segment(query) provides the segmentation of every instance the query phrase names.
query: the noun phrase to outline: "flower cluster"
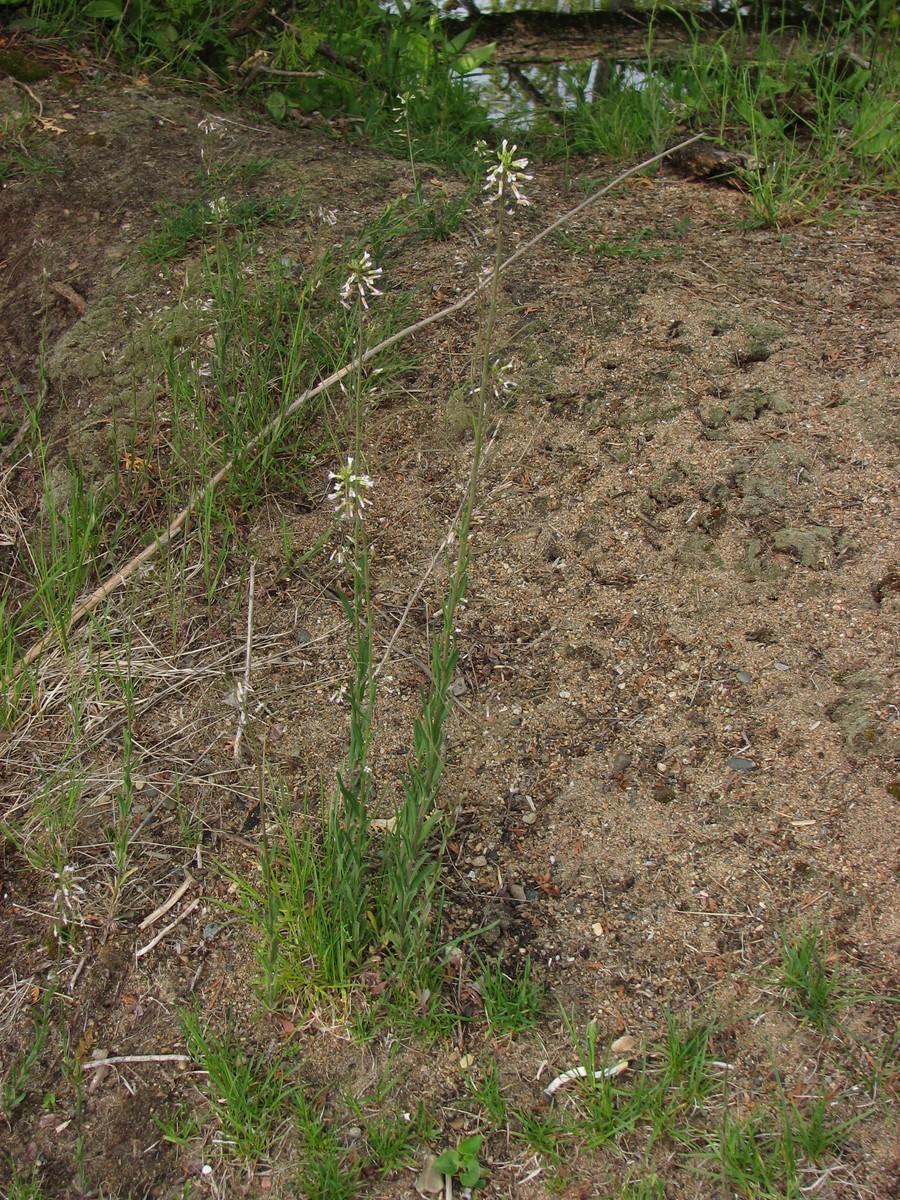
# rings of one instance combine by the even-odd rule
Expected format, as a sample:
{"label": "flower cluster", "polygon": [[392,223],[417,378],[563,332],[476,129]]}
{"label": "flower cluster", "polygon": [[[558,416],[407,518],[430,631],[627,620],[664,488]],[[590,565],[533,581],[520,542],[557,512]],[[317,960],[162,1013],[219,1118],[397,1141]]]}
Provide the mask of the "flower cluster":
{"label": "flower cluster", "polygon": [[345,464],[336,472],[328,472],[330,490],[326,498],[333,506],[339,520],[350,521],[363,518],[366,509],[372,502],[369,493],[375,488],[372,480],[368,475],[355,471],[353,457],[349,456]]}
{"label": "flower cluster", "polygon": [[490,384],[495,398],[500,401],[512,390],[519,385],[507,374],[512,368],[512,361],[502,365],[498,359],[491,366],[491,379]]}
{"label": "flower cluster", "polygon": [[395,132],[405,137],[408,131],[409,111],[410,105],[413,100],[417,98],[417,92],[405,91],[397,95],[397,104],[392,110],[397,118],[395,125]]}
{"label": "flower cluster", "polygon": [[527,173],[528,158],[515,158],[518,147],[504,139],[500,149],[495,152],[496,161],[491,157],[483,140],[476,144],[476,150],[491,161],[483,190],[490,193],[487,204],[497,200],[508,202],[511,194],[515,205],[528,206],[529,202],[520,185],[525,181],[529,181],[534,177]]}
{"label": "flower cluster", "polygon": [[53,934],[56,939],[60,936],[61,929],[67,925],[81,903],[81,899],[84,895],[84,890],[77,882],[75,874],[75,867],[71,865],[64,865],[60,871],[55,872],[53,877],[57,885],[53,898],[54,920]]}
{"label": "flower cluster", "polygon": [[202,119],[198,124],[198,128],[206,135],[218,134],[221,136],[224,132],[223,121],[218,117],[211,115]]}
{"label": "flower cluster", "polygon": [[[519,385],[507,374],[513,367],[512,361],[502,365],[498,358],[491,366],[488,385],[495,399],[502,404],[510,405],[509,393]],[[473,388],[471,394],[476,395],[481,389]]]}
{"label": "flower cluster", "polygon": [[350,308],[354,299],[358,298],[364,309],[368,309],[367,296],[379,296],[383,294],[376,286],[376,281],[382,276],[382,268],[374,266],[370,253],[367,249],[358,259],[350,260],[350,272],[340,291],[341,301],[345,308]]}

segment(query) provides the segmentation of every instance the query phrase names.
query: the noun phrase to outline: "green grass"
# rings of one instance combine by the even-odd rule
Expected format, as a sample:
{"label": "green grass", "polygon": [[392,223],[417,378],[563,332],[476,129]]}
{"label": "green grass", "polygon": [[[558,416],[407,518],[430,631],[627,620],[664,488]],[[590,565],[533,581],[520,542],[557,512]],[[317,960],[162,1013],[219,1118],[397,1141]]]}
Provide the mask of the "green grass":
{"label": "green grass", "polygon": [[534,1028],[540,1019],[543,1003],[542,989],[533,979],[531,958],[527,955],[517,971],[511,974],[504,971],[501,964],[488,960],[481,961],[478,981],[484,1004],[485,1016],[491,1029],[498,1034],[515,1034]]}
{"label": "green grass", "polygon": [[0,1108],[5,1120],[9,1121],[15,1112],[28,1096],[31,1077],[46,1048],[50,1033],[55,1001],[55,990],[52,986],[43,989],[40,1008],[35,1014],[33,1020],[33,1034],[29,1048],[20,1060],[12,1063],[7,1071],[0,1080]]}
{"label": "green grass", "polygon": [[[817,22],[810,14],[801,22],[776,5],[761,7],[754,24],[739,17],[722,29],[687,13],[680,18],[683,46],[675,52],[658,35],[660,16],[648,17],[642,62],[597,76],[590,63],[571,63],[560,80],[573,103],[557,107],[555,125],[539,118],[525,137],[532,154],[575,156],[586,154],[617,160],[654,153],[675,141],[684,127],[704,131],[751,157],[742,182],[750,199],[749,224],[781,227],[849,212],[872,192],[895,193],[900,182],[900,50],[888,17],[878,4],[844,5]],[[289,125],[313,112],[337,118],[409,163],[411,192],[421,205],[424,163],[466,164],[475,140],[491,134],[475,92],[467,87],[464,73],[474,65],[471,50],[454,43],[428,6],[411,4],[389,13],[374,0],[325,5],[280,19],[267,13],[245,27],[237,3],[212,10],[205,0],[180,0],[176,6],[152,0],[129,6],[115,0],[84,6],[69,0],[40,0],[31,9],[34,26],[39,33],[95,43],[98,53],[139,69],[161,69],[190,81],[214,79],[221,89],[238,88],[275,122]],[[202,242],[216,214],[241,231],[277,215],[255,202],[235,203],[214,215],[219,195],[208,194],[168,211],[165,225],[145,250],[152,261],[167,261]],[[549,76],[545,91],[554,95],[558,86]],[[243,66],[255,54],[255,68]]]}
{"label": "green grass", "polygon": [[828,1033],[833,1028],[846,997],[846,988],[832,962],[827,942],[822,932],[814,927],[804,926],[793,940],[783,935],[780,948],[781,969],[777,980],[792,1011],[802,1020],[807,1022],[823,1033]]}
{"label": "green grass", "polygon": [[0,183],[31,174],[56,174],[59,170],[37,151],[37,143],[33,128],[33,112],[26,102],[20,111],[0,115]]}
{"label": "green grass", "polygon": [[777,10],[763,10],[762,26],[750,26],[738,21],[718,34],[686,16],[684,50],[663,56],[655,51],[653,24],[648,31],[640,81],[615,72],[597,94],[585,96],[589,65],[569,68],[568,88],[575,98],[574,107],[559,109],[563,137],[556,136],[557,154],[593,153],[616,159],[657,151],[676,140],[679,129],[706,130],[721,143],[747,155],[750,164],[738,181],[750,197],[749,225],[780,226],[831,219],[851,209],[871,192],[894,193],[900,184],[900,55],[895,37],[877,31],[871,7],[862,13],[849,10],[834,24],[793,29],[779,22]]}
{"label": "green grass", "polygon": [[287,1134],[289,1116],[304,1104],[296,1083],[285,1073],[284,1066],[278,1059],[270,1060],[242,1046],[232,1025],[221,1035],[213,1034],[196,1013],[187,1010],[182,1017],[186,1044],[191,1054],[206,1074],[206,1092],[221,1131],[220,1144],[229,1148],[240,1157],[250,1161],[266,1158],[275,1153],[278,1144]]}
{"label": "green grass", "polygon": [[18,1166],[11,1158],[8,1162],[8,1182],[4,1185],[5,1190],[0,1191],[0,1197],[4,1200],[48,1200],[48,1195],[41,1184],[38,1177],[40,1173],[39,1167],[33,1167],[31,1171],[27,1173]]}
{"label": "green grass", "polygon": [[273,200],[241,200],[232,202],[226,197],[212,196],[208,185],[204,190],[206,194],[195,197],[180,206],[167,206],[161,213],[157,231],[142,245],[142,253],[150,264],[160,264],[184,257],[206,241],[220,245],[222,237],[251,236],[267,225],[291,220],[295,217],[301,196],[287,196]]}

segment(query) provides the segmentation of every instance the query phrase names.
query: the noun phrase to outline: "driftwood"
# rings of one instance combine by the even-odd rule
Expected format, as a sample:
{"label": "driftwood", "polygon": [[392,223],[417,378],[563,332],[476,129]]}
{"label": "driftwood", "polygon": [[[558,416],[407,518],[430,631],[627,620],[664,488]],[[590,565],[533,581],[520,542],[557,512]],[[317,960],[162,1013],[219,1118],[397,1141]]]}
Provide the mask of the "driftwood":
{"label": "driftwood", "polygon": [[[237,460],[232,458],[223,466],[190,498],[189,502],[157,538],[111,575],[83,601],[73,607],[66,628],[66,636],[109,596],[119,588],[142,566],[167,548],[184,527],[199,504],[228,477]],[[705,138],[706,134],[701,133],[639,163],[623,172],[546,227],[507,258],[498,268],[501,273],[522,258],[557,229],[614,189],[627,178]],[[316,385],[306,390],[244,446],[243,455],[249,454],[270,440],[277,438],[284,424],[309,401],[339,382],[361,365],[355,358]],[[367,363],[385,350],[466,307],[490,284],[493,276],[491,271],[469,292],[456,302],[401,330],[368,349],[362,356],[362,364]],[[14,680],[57,640],[57,630],[52,630],[32,645],[11,673]]]}

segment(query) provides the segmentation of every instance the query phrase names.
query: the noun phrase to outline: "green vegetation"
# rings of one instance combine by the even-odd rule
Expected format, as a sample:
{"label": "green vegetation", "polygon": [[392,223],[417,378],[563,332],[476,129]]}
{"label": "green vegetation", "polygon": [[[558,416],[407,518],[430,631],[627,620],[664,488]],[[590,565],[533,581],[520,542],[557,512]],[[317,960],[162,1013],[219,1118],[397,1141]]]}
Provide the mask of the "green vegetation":
{"label": "green vegetation", "polygon": [[[154,934],[134,921],[133,891],[203,883],[203,942],[237,929],[245,949],[252,1015],[194,1007],[195,968],[170,984],[187,1068],[155,1119],[163,1145],[214,1171],[267,1172],[284,1194],[334,1200],[372,1193],[372,1182],[429,1164],[464,1187],[483,1187],[516,1156],[555,1191],[582,1184],[601,1157],[617,1198],[660,1200],[672,1178],[705,1176],[749,1200],[806,1195],[843,1158],[853,1127],[896,1082],[896,1039],[866,1049],[865,1065],[848,1085],[851,1039],[838,1018],[866,999],[846,985],[838,953],[815,927],[784,935],[770,981],[814,1043],[821,1077],[805,1092],[772,1071],[735,1079],[730,1037],[767,1009],[762,996],[727,1018],[697,1008],[660,1017],[655,1040],[612,1039],[601,1020],[564,1012],[525,945],[489,958],[478,942],[478,914],[446,920],[448,876],[458,869],[460,798],[448,783],[448,739],[461,694],[458,631],[465,607],[487,455],[512,382],[498,326],[504,303],[500,276],[531,175],[514,145],[473,155],[475,137],[493,132],[465,77],[491,56],[448,32],[425,4],[268,5],[247,18],[247,4],[40,0],[27,7],[31,33],[89,42],[105,69],[159,70],[168,82],[214,87],[223,108],[238,97],[287,128],[318,112],[335,122],[324,138],[364,134],[408,163],[411,187],[362,228],[307,244],[302,264],[264,239],[295,222],[307,197],[246,198],[269,165],[220,163],[215,123],[208,124],[193,194],[160,212],[139,264],[180,286],[179,302],[142,320],[149,376],[110,420],[115,469],[100,482],[55,442],[43,374],[21,407],[23,431],[2,427],[14,466],[27,460],[35,505],[8,544],[0,612],[0,725],[12,741],[49,713],[56,761],[34,770],[34,789],[3,812],[3,850],[41,899],[33,915],[50,977],[127,927],[136,957]],[[573,66],[569,84],[583,95],[556,115],[551,149],[542,118],[525,137],[535,153],[634,157],[669,145],[680,126],[707,130],[751,155],[737,177],[748,195],[747,224],[774,225],[833,217],[865,195],[897,190],[899,157],[897,49],[870,7],[784,44],[785,26],[733,27],[711,40],[698,23],[678,61],[657,62],[650,24],[644,87],[617,75],[597,94]],[[459,376],[463,467],[448,455],[449,516],[435,505],[437,534],[422,583],[385,637],[384,534],[370,511],[392,450],[369,435],[388,385],[407,386],[412,351],[382,344],[411,328],[431,298],[388,285],[395,250],[448,237],[477,214],[479,249],[491,257],[475,343]],[[255,604],[264,602],[256,564],[281,555],[267,587],[312,574],[342,631],[345,655],[330,666],[330,700],[341,719],[330,771],[293,788],[279,752],[280,729],[253,696]],[[43,1104],[74,1137],[77,1188],[91,1192],[90,1047],[65,1014],[69,999],[49,984],[23,1020],[29,1047],[3,1068],[0,1105],[10,1125]],[[220,682],[227,669],[233,758],[247,825],[228,829],[216,790],[196,786],[192,748],[174,747],[170,795],[141,775],[141,737],[160,700]],[[596,242],[559,232],[556,251],[612,258],[675,258],[690,217]],[[378,1041],[390,1068],[348,1071],[337,1089],[294,1038],[305,1023],[361,1053]],[[386,672],[396,640],[429,578],[418,694],[400,699]],[[8,122],[0,176],[32,170],[32,108]],[[146,569],[133,590],[81,611],[83,599],[127,562]],[[451,1085],[411,1095],[406,1056],[437,1056]],[[453,164],[470,188],[451,202],[428,193],[425,163]],[[11,1163],[6,1200],[42,1197],[41,1170]],[[527,1044],[542,1067],[539,1088],[510,1066],[511,1049]],[[51,1093],[45,1059],[58,1020],[63,1068]],[[386,708],[395,738],[389,770],[375,757]],[[38,651],[53,645],[63,666],[49,684]],[[314,640],[298,619],[292,662]],[[296,551],[290,517],[309,518]],[[836,51],[854,35],[854,58]]]}
{"label": "green vegetation", "polygon": [[[792,15],[786,7],[762,7],[755,22],[738,16],[725,28],[712,28],[695,15],[682,16],[678,51],[671,50],[672,13],[650,15],[642,57],[621,65],[585,62],[531,72],[529,95],[566,95],[567,103],[529,100],[528,133],[517,122],[516,135],[533,153],[602,155],[615,160],[654,153],[676,140],[681,129],[703,130],[743,156],[738,180],[752,198],[751,223],[786,226],[847,209],[869,191],[896,190],[900,178],[900,121],[896,100],[900,79],[896,31],[889,5],[845,3],[824,13],[821,21]],[[255,99],[273,121],[290,125],[317,113],[409,160],[414,195],[422,197],[417,162],[461,163],[488,128],[479,94],[466,76],[491,64],[494,45],[478,40],[475,25],[451,37],[431,4],[416,0],[387,10],[373,0],[310,6],[270,5],[248,15],[244,5],[211,6],[204,0],[75,3],[71,0],[34,0],[27,25],[39,34],[92,42],[108,62],[159,70],[218,88],[223,105],[234,95]],[[149,253],[167,258],[201,237],[216,197],[199,197],[171,213]],[[21,168],[25,113],[8,132],[7,172]],[[224,217],[237,228],[275,216],[235,204]]]}
{"label": "green vegetation", "polygon": [[804,926],[796,940],[783,939],[781,947],[782,968],[779,982],[784,990],[789,1005],[801,1019],[807,1021],[823,1032],[827,1032],[832,1026],[843,989],[835,970],[828,962],[828,950],[820,931]]}
{"label": "green vegetation", "polygon": [[477,1134],[464,1139],[454,1148],[445,1151],[434,1161],[434,1169],[442,1174],[459,1178],[460,1184],[466,1188],[474,1188],[480,1185],[483,1173],[478,1157],[484,1138]]}

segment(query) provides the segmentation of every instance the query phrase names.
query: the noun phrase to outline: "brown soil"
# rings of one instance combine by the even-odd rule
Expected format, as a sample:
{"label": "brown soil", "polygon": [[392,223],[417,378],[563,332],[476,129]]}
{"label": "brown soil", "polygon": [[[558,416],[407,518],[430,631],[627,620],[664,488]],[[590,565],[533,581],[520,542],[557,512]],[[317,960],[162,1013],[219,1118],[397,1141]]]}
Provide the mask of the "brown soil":
{"label": "brown soil", "polygon": [[[512,965],[528,952],[549,995],[540,1034],[493,1046],[476,1035],[428,1050],[406,1044],[393,1063],[398,1108],[425,1098],[448,1140],[471,1128],[462,1054],[496,1059],[515,1103],[546,1113],[541,1087],[574,1062],[559,1006],[580,1026],[595,1017],[604,1043],[626,1032],[646,1047],[665,1033],[665,1015],[719,1014],[718,1057],[731,1063],[734,1102],[747,1113],[771,1094],[776,1071],[789,1095],[860,1092],[864,1109],[817,1197],[896,1196],[898,1161],[883,1110],[865,1091],[876,1058],[894,1028],[900,930],[900,696],[898,692],[900,381],[898,209],[876,199],[833,227],[748,230],[748,197],[663,171],[633,179],[509,272],[497,345],[519,381],[515,407],[501,413],[484,472],[444,784],[445,803],[460,809],[449,872],[448,936],[495,921],[476,947]],[[388,1061],[390,1039],[359,1048],[344,1030],[300,1011],[276,1027],[258,1023],[252,938],[208,901],[234,894],[217,861],[258,879],[255,768],[232,761],[236,714],[227,701],[242,668],[246,589],[236,562],[213,615],[196,606],[177,650],[165,628],[161,564],[108,602],[106,627],[140,624],[129,667],[138,680],[137,765],[144,819],[135,840],[136,877],[110,913],[109,804],[122,768],[121,709],[104,692],[82,717],[81,922],[58,973],[69,1033],[54,1028],[21,1104],[0,1129],[0,1161],[38,1167],[47,1196],[75,1196],[80,1136],[85,1188],[116,1196],[228,1195],[298,1194],[279,1164],[245,1173],[213,1144],[164,1142],[153,1117],[197,1100],[198,1075],[169,1061],[87,1072],[83,1115],[76,1112],[70,1065],[102,1051],[123,1056],[181,1051],[178,1010],[194,1004],[220,1029],[229,1013],[244,1039],[264,1049],[292,1033],[305,1082],[326,1099],[340,1084],[370,1093]],[[136,256],[161,203],[195,195],[204,106],[139,83],[104,87],[58,78],[36,84],[46,128],[37,152],[54,171],[14,177],[0,194],[2,422],[13,431],[36,396],[42,337],[47,375],[42,421],[54,464],[71,454],[95,481],[112,475],[116,418],[130,417],[127,403],[166,405],[138,357],[116,358],[159,309],[177,310],[192,263],[149,269]],[[389,639],[457,511],[472,449],[463,408],[477,325],[473,310],[436,325],[414,343],[420,365],[384,387],[368,425],[379,638]],[[326,589],[335,573],[324,557],[285,580],[282,530],[300,551],[328,527],[322,458],[312,497],[278,496],[246,526],[258,570],[253,682],[275,761],[297,797],[331,780],[346,737],[346,714],[327,700],[348,668],[346,621]],[[227,123],[222,156],[273,161],[259,194],[307,189],[298,221],[267,235],[266,250],[298,260],[356,230],[410,187],[403,163],[341,141],[329,128],[281,131],[241,118]],[[48,943],[53,885],[8,844],[4,856],[0,951],[0,1051],[7,1072],[29,1045],[38,991],[56,967]],[[39,704],[1,743],[5,816],[21,824],[72,738],[68,682],[115,672],[110,647],[87,631],[41,662]],[[827,931],[834,966],[869,997],[843,1012],[844,1035],[826,1045],[794,1016],[771,981],[781,937],[808,923]],[[382,687],[372,770],[386,812],[407,750],[441,580],[429,579],[406,621]],[[469,286],[485,219],[476,208],[450,241],[389,246],[384,290],[415,293],[420,309],[433,312]],[[547,1196],[553,1178],[520,1142],[492,1134],[483,1157],[492,1172],[485,1196]],[[34,463],[5,461],[0,482],[9,555],[40,504]],[[560,168],[539,168],[515,228],[524,240],[577,202]],[[161,926],[137,927],[189,874],[204,901],[152,952],[134,957]],[[570,1160],[571,1195],[618,1194],[628,1152]],[[667,1169],[665,1154],[655,1162],[670,1196],[725,1196],[716,1179]],[[182,844],[175,793],[205,825],[202,858]],[[367,1181],[365,1196],[411,1195],[415,1174]],[[463,183],[426,172],[428,194],[462,195]],[[610,165],[582,161],[580,181],[611,178]],[[22,106],[21,90],[0,82],[3,111]],[[334,230],[316,222],[319,205],[338,210]]]}

